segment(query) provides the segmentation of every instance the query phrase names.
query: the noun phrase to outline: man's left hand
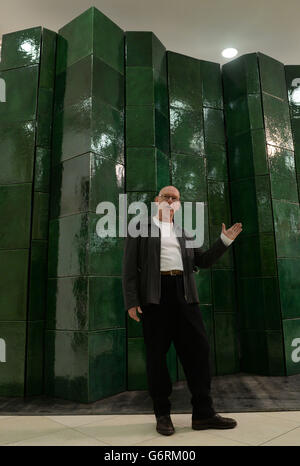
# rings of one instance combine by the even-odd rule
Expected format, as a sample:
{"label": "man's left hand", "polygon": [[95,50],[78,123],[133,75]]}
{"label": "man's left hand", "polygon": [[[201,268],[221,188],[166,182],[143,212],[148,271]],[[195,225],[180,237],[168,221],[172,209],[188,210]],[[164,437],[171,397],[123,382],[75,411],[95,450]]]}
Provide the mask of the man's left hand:
{"label": "man's left hand", "polygon": [[229,238],[233,240],[237,237],[242,230],[242,223],[236,223],[233,225],[228,229],[226,229],[226,227],[224,223],[222,223],[222,233],[226,235]]}

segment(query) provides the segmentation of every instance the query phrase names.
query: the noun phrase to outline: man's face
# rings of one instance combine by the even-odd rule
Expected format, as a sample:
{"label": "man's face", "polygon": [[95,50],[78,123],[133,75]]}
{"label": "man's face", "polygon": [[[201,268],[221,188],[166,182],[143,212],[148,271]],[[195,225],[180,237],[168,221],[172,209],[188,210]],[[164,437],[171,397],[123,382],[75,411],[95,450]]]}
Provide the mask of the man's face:
{"label": "man's face", "polygon": [[164,218],[173,217],[175,211],[177,211],[180,207],[180,194],[178,190],[174,187],[163,188],[158,196],[156,196],[155,201],[158,207],[158,210],[161,210]]}

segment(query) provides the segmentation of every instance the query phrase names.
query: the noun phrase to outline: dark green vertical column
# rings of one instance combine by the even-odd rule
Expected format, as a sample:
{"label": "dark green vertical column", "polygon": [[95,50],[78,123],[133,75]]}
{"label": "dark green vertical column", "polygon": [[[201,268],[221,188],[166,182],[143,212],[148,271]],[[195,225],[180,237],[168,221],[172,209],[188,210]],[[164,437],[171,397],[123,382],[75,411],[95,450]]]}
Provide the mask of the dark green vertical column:
{"label": "dark green vertical column", "polygon": [[[224,123],[223,95],[220,64],[206,61],[201,61],[201,71],[205,145],[206,171],[208,194],[208,215],[210,246],[220,237],[223,222],[227,229],[232,225],[228,176],[225,132]],[[236,298],[236,291],[233,258],[233,244],[228,250],[211,268],[211,282],[215,340],[216,375],[239,372],[238,328]]]}
{"label": "dark green vertical column", "polygon": [[[282,289],[285,294],[286,311],[284,315],[283,326],[285,342],[287,370],[288,374],[292,374],[299,373],[300,363],[299,355],[300,337],[300,321],[299,298],[293,290],[296,276],[290,283],[290,278],[286,273],[282,285]],[[290,113],[292,133],[294,145],[295,169],[297,181],[298,195],[300,200],[300,109],[300,97],[299,93],[300,87],[300,65],[295,66],[285,66],[285,73]],[[298,274],[298,263],[295,261],[291,263],[290,272],[296,275]],[[290,159],[293,160],[291,154]]]}
{"label": "dark green vertical column", "polygon": [[0,297],[1,316],[0,337],[6,342],[6,362],[1,362],[1,395],[34,395],[43,393],[43,345],[46,298],[49,182],[50,147],[51,136],[54,68],[55,62],[56,33],[37,27],[4,35],[0,68],[1,101],[0,106],[0,150],[1,154],[0,199],[1,222],[0,243],[1,282]]}
{"label": "dark green vertical column", "polygon": [[[206,164],[204,138],[202,81],[201,79],[200,60],[173,52],[168,52],[168,79],[169,101],[170,127],[171,168],[172,178],[172,184],[180,190],[182,202],[203,202],[205,207],[204,243],[203,247],[209,247],[209,230],[207,210],[207,195]],[[211,359],[213,372],[215,372],[214,337],[211,284],[211,270],[200,269],[195,275],[200,302],[200,306],[209,338],[211,349]],[[178,360],[178,378],[184,380],[185,376],[182,367]]]}
{"label": "dark green vertical column", "polygon": [[[169,153],[168,95],[167,88],[166,51],[164,46],[152,32],[126,32],[126,191],[128,199],[128,204],[133,201],[144,201],[148,207],[148,214],[150,215],[150,204],[162,187],[170,184]],[[128,389],[145,389],[147,385],[145,363],[145,351],[141,323],[136,323],[128,315],[127,320],[128,350]],[[172,344],[167,357],[172,380],[177,379],[176,355]]]}
{"label": "dark green vertical column", "polygon": [[233,220],[243,222],[243,233],[235,245],[241,327],[242,370],[268,375],[279,375],[290,373],[288,361],[292,349],[285,333],[285,320],[297,312],[297,308],[290,305],[299,301],[298,267],[300,255],[299,229],[300,225],[299,206],[295,170],[293,146],[283,64],[265,55],[259,53],[245,55],[223,66],[223,75],[226,122],[228,142]]}
{"label": "dark green vertical column", "polygon": [[123,241],[119,236],[103,238],[97,234],[97,224],[101,217],[97,212],[97,207],[102,200],[115,204],[117,216],[119,196],[124,190],[124,32],[96,8],[90,8],[59,30],[56,67],[55,120],[53,135],[53,155],[50,228],[49,235],[49,269],[46,344],[47,351],[46,368],[46,389],[48,394],[84,402],[89,402],[126,390],[126,339],[124,306],[122,296],[121,276]]}

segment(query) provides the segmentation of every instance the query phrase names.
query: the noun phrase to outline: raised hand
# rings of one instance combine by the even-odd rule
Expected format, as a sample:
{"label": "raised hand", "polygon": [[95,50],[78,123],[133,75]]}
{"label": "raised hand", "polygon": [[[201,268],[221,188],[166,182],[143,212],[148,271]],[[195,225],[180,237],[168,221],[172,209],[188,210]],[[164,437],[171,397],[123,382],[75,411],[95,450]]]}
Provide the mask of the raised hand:
{"label": "raised hand", "polygon": [[228,229],[226,229],[226,227],[224,223],[222,223],[222,233],[226,235],[227,237],[231,239],[235,239],[239,234],[242,230],[242,223],[236,223],[233,225]]}

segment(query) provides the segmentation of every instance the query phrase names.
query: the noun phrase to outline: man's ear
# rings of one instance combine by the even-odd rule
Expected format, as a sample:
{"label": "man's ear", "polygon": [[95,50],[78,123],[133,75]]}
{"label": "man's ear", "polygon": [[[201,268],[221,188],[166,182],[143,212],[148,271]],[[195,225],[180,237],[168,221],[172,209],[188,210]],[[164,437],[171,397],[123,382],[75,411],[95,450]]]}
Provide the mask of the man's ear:
{"label": "man's ear", "polygon": [[159,196],[156,196],[154,200],[154,202],[158,202],[158,200]]}

